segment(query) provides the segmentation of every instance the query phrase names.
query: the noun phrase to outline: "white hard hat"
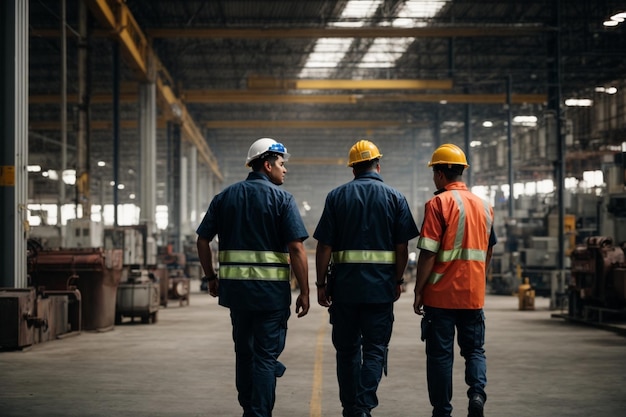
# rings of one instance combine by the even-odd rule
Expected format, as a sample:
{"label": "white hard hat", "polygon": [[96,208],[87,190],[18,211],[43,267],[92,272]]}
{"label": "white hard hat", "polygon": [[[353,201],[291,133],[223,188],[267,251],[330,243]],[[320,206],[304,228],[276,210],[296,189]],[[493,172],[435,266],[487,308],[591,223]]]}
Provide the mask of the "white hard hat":
{"label": "white hard hat", "polygon": [[280,154],[282,155],[284,160],[287,161],[290,156],[285,146],[271,138],[260,138],[253,143],[249,149],[248,154],[246,161],[246,166],[250,166],[250,162],[261,157],[263,155],[268,152]]}

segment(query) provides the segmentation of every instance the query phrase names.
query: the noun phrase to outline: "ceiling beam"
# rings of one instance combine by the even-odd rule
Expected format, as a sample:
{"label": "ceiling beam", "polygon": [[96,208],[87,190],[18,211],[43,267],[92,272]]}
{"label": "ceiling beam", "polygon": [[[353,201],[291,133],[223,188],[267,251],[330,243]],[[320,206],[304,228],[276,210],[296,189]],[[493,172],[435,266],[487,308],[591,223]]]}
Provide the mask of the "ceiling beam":
{"label": "ceiling beam", "polygon": [[383,37],[392,38],[427,38],[476,37],[514,37],[536,35],[551,29],[540,25],[529,24],[527,25],[501,25],[473,26],[447,26],[402,28],[392,27],[361,27],[355,28],[347,27],[305,28],[191,28],[170,29],[156,28],[147,31],[150,38],[243,38],[252,39],[285,38],[375,38]]}
{"label": "ceiling beam", "polygon": [[290,165],[323,165],[330,166],[334,165],[347,166],[347,162],[348,162],[346,158],[326,158],[322,157],[318,158],[314,158],[310,157],[308,158],[290,157],[288,163]]}
{"label": "ceiling beam", "polygon": [[126,4],[120,1],[112,0],[85,0],[89,8],[100,24],[104,26],[106,32],[120,43],[124,54],[133,69],[137,71],[143,81],[154,81],[166,114],[173,119],[176,119],[182,123],[183,136],[197,148],[200,157],[220,180],[224,180],[215,157],[185,106],[171,89],[172,81],[167,71],[150,45],[146,37]]}
{"label": "ceiling beam", "polygon": [[[183,95],[185,102],[202,104],[249,103],[261,103],[338,104],[348,104],[382,102],[417,102],[440,103],[485,104],[506,104],[506,94],[399,94],[387,95],[341,94],[275,94],[255,93],[243,90],[186,90]],[[512,104],[541,104],[547,101],[547,94],[512,94],[511,99]]]}
{"label": "ceiling beam", "polygon": [[281,79],[266,77],[252,76],[247,79],[247,85],[248,89],[277,90],[357,90],[409,90],[432,89],[453,89],[453,81],[450,79],[431,80],[423,79],[394,79],[378,80],[328,79],[324,80],[318,79]]}
{"label": "ceiling beam", "polygon": [[203,123],[205,127],[211,129],[243,129],[262,128],[285,129],[367,129],[378,128],[401,127],[411,127],[420,128],[433,126],[429,123],[418,121],[376,120],[216,120]]}
{"label": "ceiling beam", "polygon": [[[425,94],[379,94],[375,95],[355,94],[276,94],[238,90],[186,90],[181,96],[184,103],[206,104],[246,103],[303,104],[345,104],[391,102],[409,102],[475,104],[506,104],[506,94],[453,94],[449,93]],[[511,100],[513,104],[541,104],[547,102],[547,94],[512,94]],[[29,95],[29,104],[57,104],[61,101],[59,95],[41,95]],[[98,93],[90,96],[90,103],[104,104],[113,102],[110,93]],[[137,93],[121,93],[120,102],[137,102]],[[175,107],[178,102],[174,99],[174,95],[168,87],[163,87],[164,94],[171,95],[169,102]],[[68,95],[68,103],[78,103],[78,95]],[[182,103],[177,111],[182,109]]]}
{"label": "ceiling beam", "polygon": [[[29,121],[29,129],[32,131],[60,131],[61,125],[60,121]],[[91,131],[100,130],[113,130],[113,122],[106,120],[91,120],[89,126]],[[139,125],[137,120],[120,120],[120,127],[123,129],[138,129]],[[157,118],[157,129],[165,129],[167,126],[167,120],[164,118]],[[73,130],[78,128],[77,123],[72,122],[68,122],[68,130]]]}

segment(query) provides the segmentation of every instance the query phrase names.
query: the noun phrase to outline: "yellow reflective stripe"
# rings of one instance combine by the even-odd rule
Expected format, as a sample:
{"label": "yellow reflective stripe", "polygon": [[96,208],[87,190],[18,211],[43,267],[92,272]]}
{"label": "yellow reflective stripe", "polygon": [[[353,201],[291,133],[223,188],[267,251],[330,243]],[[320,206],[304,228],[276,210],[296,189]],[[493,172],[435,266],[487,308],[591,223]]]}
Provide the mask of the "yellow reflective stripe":
{"label": "yellow reflective stripe", "polygon": [[438,282],[443,276],[443,274],[441,273],[431,273],[428,279],[428,283],[430,284],[434,284]]}
{"label": "yellow reflective stripe", "polygon": [[268,251],[256,251],[234,250],[219,251],[219,261],[226,263],[249,264],[262,264],[266,263],[277,264],[289,264],[288,253],[284,253]]}
{"label": "yellow reflective stripe", "polygon": [[485,213],[486,223],[486,232],[488,236],[490,236],[493,223],[493,219],[491,215],[490,208],[489,204],[485,201],[483,199],[483,204]]}
{"label": "yellow reflective stripe", "polygon": [[440,262],[448,262],[457,260],[480,261],[486,261],[486,252],[478,249],[460,249],[454,249],[445,251],[441,251],[438,255],[437,260]]}
{"label": "yellow reflective stripe", "polygon": [[359,250],[358,250],[347,250],[343,251],[339,251],[331,253],[334,263],[371,263],[390,264],[394,264],[396,256],[394,251]]}
{"label": "yellow reflective stripe", "polygon": [[459,219],[457,225],[457,230],[455,231],[454,248],[458,249],[462,248],[462,244],[465,232],[466,212],[462,198],[458,190],[452,190],[452,195],[456,201],[459,212]]}
{"label": "yellow reflective stripe", "polygon": [[290,269],[283,267],[255,266],[227,265],[219,266],[219,279],[242,280],[277,281],[289,281],[290,275]]}
{"label": "yellow reflective stripe", "polygon": [[418,240],[417,246],[418,248],[427,250],[434,253],[438,252],[440,246],[440,242],[437,241],[426,237],[419,237]]}

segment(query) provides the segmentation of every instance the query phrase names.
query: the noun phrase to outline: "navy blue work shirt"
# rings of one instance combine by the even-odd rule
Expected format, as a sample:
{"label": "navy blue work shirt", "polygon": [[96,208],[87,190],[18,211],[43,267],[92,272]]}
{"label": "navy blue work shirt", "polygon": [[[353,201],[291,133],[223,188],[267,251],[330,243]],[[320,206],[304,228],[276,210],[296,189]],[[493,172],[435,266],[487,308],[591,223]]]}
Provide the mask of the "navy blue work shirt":
{"label": "navy blue work shirt", "polygon": [[[219,239],[220,271],[219,304],[231,308],[249,310],[275,310],[289,307],[291,303],[291,293],[289,279],[263,278],[248,272],[255,268],[266,266],[280,271],[283,278],[286,266],[288,275],[289,266],[278,262],[274,264],[254,265],[256,258],[271,259],[276,254],[286,257],[288,253],[287,243],[298,240],[303,242],[308,236],[293,195],[272,183],[265,174],[258,172],[250,172],[246,180],[230,186],[214,197],[203,219],[196,232],[201,237],[211,241],[216,234]],[[251,258],[247,261],[232,261],[226,254]],[[223,274],[227,271],[241,271],[241,276]]]}
{"label": "navy blue work shirt", "polygon": [[335,262],[344,253],[364,254],[377,253],[388,254],[392,251],[395,259],[395,245],[405,243],[420,234],[412,216],[406,199],[400,192],[385,184],[377,172],[368,171],[357,175],[352,181],[336,188],[328,194],[323,212],[314,234],[315,238],[321,243],[332,247],[334,267],[334,283],[331,282],[333,302],[350,303],[380,303],[393,302],[396,294],[396,271],[395,262],[378,263],[374,262]]}

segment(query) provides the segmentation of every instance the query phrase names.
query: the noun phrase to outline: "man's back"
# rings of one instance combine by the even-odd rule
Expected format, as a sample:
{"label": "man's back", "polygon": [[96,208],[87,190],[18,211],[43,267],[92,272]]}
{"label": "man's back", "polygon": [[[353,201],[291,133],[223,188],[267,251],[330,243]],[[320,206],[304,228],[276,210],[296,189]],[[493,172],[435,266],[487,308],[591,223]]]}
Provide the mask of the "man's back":
{"label": "man's back", "polygon": [[378,173],[370,171],[356,175],[354,180],[333,190],[328,194],[324,211],[314,235],[316,239],[332,247],[333,253],[335,279],[332,285],[333,298],[334,302],[392,302],[395,297],[395,245],[404,242],[413,237],[408,235],[417,231],[406,226],[414,223],[406,200],[402,194],[385,184]]}

